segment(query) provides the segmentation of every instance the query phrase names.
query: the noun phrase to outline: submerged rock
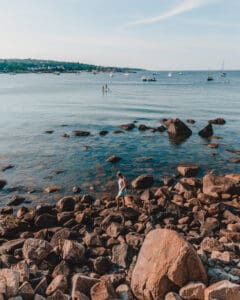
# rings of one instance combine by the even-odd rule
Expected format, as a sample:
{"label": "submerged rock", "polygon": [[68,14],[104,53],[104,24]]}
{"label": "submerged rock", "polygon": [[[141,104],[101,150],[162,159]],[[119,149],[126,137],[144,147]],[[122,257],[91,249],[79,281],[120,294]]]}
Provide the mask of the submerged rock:
{"label": "submerged rock", "polygon": [[7,183],[7,181],[5,180],[1,180],[0,178],[0,190],[4,188],[4,187]]}
{"label": "submerged rock", "polygon": [[209,120],[210,125],[211,124],[220,125],[223,125],[227,122],[222,118],[215,118],[217,119]]}
{"label": "submerged rock", "polygon": [[135,124],[133,123],[129,123],[127,124],[123,124],[119,126],[121,128],[127,131],[129,131],[135,128]]}
{"label": "submerged rock", "polygon": [[85,137],[90,135],[90,132],[86,131],[82,131],[76,130],[77,131],[73,131],[74,136],[83,137]]}
{"label": "submerged rock", "polygon": [[117,162],[122,159],[121,158],[121,157],[114,155],[111,156],[106,159],[106,162],[116,163]]}

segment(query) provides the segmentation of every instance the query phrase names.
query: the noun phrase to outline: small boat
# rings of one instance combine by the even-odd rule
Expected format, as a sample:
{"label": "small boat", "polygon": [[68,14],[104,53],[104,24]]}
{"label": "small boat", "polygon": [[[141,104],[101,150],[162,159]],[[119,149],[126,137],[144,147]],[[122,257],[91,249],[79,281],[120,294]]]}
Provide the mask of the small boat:
{"label": "small boat", "polygon": [[140,79],[144,82],[156,82],[157,81],[155,77],[153,76],[154,77],[146,76],[148,77],[143,77]]}
{"label": "small boat", "polygon": [[61,73],[58,71],[53,72],[54,75],[58,75],[58,77]]}
{"label": "small boat", "polygon": [[129,73],[127,72],[124,73],[125,76],[129,76]]}
{"label": "small boat", "polygon": [[214,79],[212,76],[208,75],[207,80],[208,81],[213,81]]}
{"label": "small boat", "polygon": [[170,71],[168,74],[169,79],[171,76],[172,78],[172,73]]}
{"label": "small boat", "polygon": [[178,75],[183,75],[183,73],[182,72],[178,72]]}

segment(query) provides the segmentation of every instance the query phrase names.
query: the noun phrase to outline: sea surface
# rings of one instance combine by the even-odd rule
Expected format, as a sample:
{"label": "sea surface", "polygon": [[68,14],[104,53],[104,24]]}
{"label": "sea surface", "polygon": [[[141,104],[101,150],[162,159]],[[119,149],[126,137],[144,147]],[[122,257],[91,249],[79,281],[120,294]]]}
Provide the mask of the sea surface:
{"label": "sea surface", "polygon": [[[46,200],[54,202],[56,198],[71,192],[73,186],[77,185],[86,193],[116,192],[116,172],[120,169],[129,181],[143,173],[152,173],[158,184],[163,176],[175,174],[177,165],[184,163],[198,164],[201,168],[200,176],[213,169],[217,174],[239,172],[240,164],[231,163],[230,159],[238,156],[226,151],[226,148],[240,150],[240,72],[235,71],[227,72],[227,77],[221,78],[219,72],[212,72],[214,82],[206,82],[207,72],[197,71],[193,72],[185,71],[182,75],[172,71],[172,77],[168,79],[167,72],[158,72],[156,76],[157,82],[148,83],[140,81],[142,76],[151,75],[143,72],[128,75],[115,72],[111,78],[107,73],[92,74],[83,72],[79,74],[62,74],[58,76],[51,74],[0,74],[0,166],[11,164],[13,168],[0,173],[0,179],[6,179],[8,184],[0,193],[0,206],[5,205],[14,194],[24,194],[31,189],[36,191],[28,197],[31,202],[39,203]],[[189,126],[193,132],[192,136],[178,145],[169,140],[167,132],[140,132],[136,129],[122,134],[114,134],[113,131],[118,129],[118,125],[135,121],[136,125],[143,124],[155,127],[160,125],[163,118],[175,118],[177,117],[185,121],[189,118],[196,120],[195,124]],[[220,140],[207,141],[198,136],[198,131],[208,124],[208,120],[221,117],[227,121],[223,126],[214,125],[214,135],[221,137]],[[63,188],[60,193],[49,195],[41,194],[44,188],[55,183]],[[88,137],[74,137],[71,132],[75,130],[88,130],[92,134]],[[116,164],[106,163],[106,158],[114,153],[123,159]],[[208,142],[220,143],[219,149],[208,149]],[[109,134],[103,137],[98,135],[100,130],[108,130]],[[104,84],[108,85],[109,91],[103,94],[101,89]],[[63,133],[69,134],[71,138],[62,138]],[[45,134],[46,130],[53,130],[53,134]]]}

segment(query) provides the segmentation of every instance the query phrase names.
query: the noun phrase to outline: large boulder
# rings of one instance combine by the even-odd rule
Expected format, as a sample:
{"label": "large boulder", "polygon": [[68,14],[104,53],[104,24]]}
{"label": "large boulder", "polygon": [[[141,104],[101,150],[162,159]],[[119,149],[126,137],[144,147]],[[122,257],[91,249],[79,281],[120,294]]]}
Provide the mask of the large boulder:
{"label": "large boulder", "polygon": [[146,299],[163,300],[166,293],[182,287],[187,283],[191,281],[200,281],[204,283],[207,281],[207,276],[202,263],[193,247],[181,236],[175,231],[164,229],[155,229],[147,235],[141,249],[132,275],[131,286],[136,298],[142,300]]}
{"label": "large boulder", "polygon": [[212,136],[213,134],[213,130],[212,125],[210,122],[208,125],[201,130],[200,130],[198,134],[202,137],[204,138],[208,138]]}
{"label": "large boulder", "polygon": [[192,133],[191,129],[183,122],[179,119],[174,119],[169,122],[168,131],[169,136],[174,139],[184,139],[190,137]]}
{"label": "large boulder", "polygon": [[231,179],[226,177],[227,176],[217,176],[213,174],[208,174],[203,177],[203,193],[210,196],[217,197],[220,192],[220,194],[225,193],[234,193],[236,190],[236,183],[232,180]]}
{"label": "large boulder", "polygon": [[146,189],[152,186],[152,185],[154,181],[153,176],[149,174],[144,174],[137,177],[137,178],[132,181],[132,187],[136,189]]}
{"label": "large boulder", "polygon": [[47,241],[38,239],[30,238],[25,241],[22,249],[24,258],[27,259],[35,261],[40,261],[44,259],[48,256],[52,249],[52,247]]}
{"label": "large boulder", "polygon": [[213,284],[206,289],[205,290],[205,300],[239,300],[240,298],[240,285],[232,283],[231,282],[226,280],[223,280],[214,284]]}

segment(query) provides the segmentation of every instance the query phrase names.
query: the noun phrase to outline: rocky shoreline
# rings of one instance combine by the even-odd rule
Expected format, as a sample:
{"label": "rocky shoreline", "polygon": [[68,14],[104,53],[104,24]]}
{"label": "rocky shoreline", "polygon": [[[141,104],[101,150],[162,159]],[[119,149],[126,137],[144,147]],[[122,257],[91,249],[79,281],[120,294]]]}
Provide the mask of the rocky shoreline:
{"label": "rocky shoreline", "polygon": [[[178,300],[182,299],[209,300],[240,300],[240,216],[240,174],[232,174],[217,176],[211,173],[205,175],[201,180],[195,177],[198,172],[198,167],[193,165],[183,165],[178,167],[179,177],[166,177],[161,185],[153,187],[154,179],[151,174],[143,174],[131,182],[132,193],[126,196],[126,206],[117,211],[115,199],[109,194],[97,199],[92,195],[70,195],[61,199],[54,205],[45,205],[34,207],[28,207],[16,200],[0,210],[0,299],[33,299],[38,300],[49,299],[108,300],[113,299]],[[15,211],[12,206],[24,205]]]}

